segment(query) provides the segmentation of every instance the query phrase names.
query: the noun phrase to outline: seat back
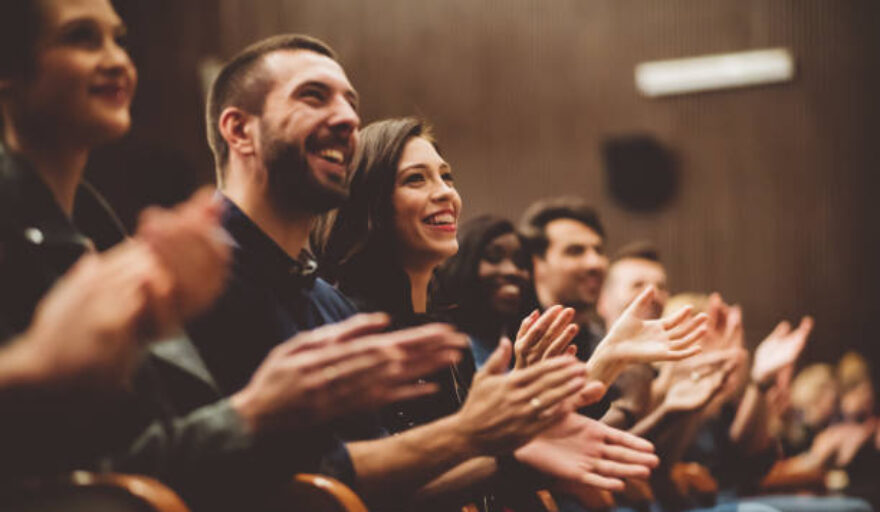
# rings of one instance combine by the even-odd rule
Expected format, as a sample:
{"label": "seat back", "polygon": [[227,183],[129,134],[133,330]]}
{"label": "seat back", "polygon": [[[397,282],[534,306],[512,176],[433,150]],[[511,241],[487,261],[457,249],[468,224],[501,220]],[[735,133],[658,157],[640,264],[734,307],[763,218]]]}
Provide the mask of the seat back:
{"label": "seat back", "polygon": [[367,508],[363,502],[349,487],[334,479],[323,475],[305,474],[296,474],[289,487],[285,492],[285,502],[292,504],[291,510],[305,510],[317,512],[367,512]]}
{"label": "seat back", "polygon": [[78,471],[57,478],[28,481],[5,489],[0,497],[0,510],[7,512],[188,512],[190,511],[176,494],[158,481],[148,477],[117,474],[103,474]]}

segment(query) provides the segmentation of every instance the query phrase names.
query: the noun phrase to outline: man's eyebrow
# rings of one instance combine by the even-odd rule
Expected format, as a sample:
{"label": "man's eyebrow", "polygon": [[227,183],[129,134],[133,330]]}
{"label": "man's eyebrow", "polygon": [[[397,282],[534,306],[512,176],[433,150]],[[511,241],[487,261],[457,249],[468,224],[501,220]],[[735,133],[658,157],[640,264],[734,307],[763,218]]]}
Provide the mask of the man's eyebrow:
{"label": "man's eyebrow", "polygon": [[295,93],[305,88],[313,87],[319,88],[325,91],[329,91],[330,87],[325,83],[319,80],[308,80],[297,85],[293,90],[294,94]]}

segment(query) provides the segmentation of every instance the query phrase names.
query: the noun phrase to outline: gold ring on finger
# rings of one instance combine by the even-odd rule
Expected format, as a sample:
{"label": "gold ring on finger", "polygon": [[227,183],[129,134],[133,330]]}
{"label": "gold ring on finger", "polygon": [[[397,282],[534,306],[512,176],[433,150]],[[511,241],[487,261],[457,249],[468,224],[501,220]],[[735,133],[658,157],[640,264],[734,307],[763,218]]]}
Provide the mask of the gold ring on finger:
{"label": "gold ring on finger", "polygon": [[530,400],[530,404],[533,409],[534,410],[536,411],[542,408],[542,403],[540,399],[536,397],[535,397]]}

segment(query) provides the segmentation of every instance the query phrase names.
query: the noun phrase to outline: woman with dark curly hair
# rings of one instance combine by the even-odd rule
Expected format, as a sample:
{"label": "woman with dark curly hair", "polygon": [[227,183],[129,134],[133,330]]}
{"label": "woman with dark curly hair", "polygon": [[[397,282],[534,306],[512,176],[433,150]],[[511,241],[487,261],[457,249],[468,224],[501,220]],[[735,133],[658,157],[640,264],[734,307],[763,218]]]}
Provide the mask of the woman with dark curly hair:
{"label": "woman with dark curly hair", "polygon": [[448,309],[450,317],[460,330],[469,334],[474,358],[478,367],[482,365],[494,349],[502,335],[512,339],[516,334],[522,319],[527,313],[526,307],[535,301],[530,299],[532,292],[529,281],[528,257],[523,249],[521,238],[510,221],[493,215],[484,215],[463,223],[459,237],[459,252],[440,267],[437,277],[434,302]]}

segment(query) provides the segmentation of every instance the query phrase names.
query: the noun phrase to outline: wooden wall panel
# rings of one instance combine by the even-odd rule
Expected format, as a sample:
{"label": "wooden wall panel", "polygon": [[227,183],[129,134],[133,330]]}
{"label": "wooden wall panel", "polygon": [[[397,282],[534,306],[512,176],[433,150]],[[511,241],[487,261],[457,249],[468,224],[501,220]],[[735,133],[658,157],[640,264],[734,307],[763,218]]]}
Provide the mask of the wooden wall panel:
{"label": "wooden wall panel", "polygon": [[[876,184],[880,74],[880,4],[872,0],[422,0],[202,0],[190,2],[138,2],[130,21],[136,32],[147,32],[136,49],[143,72],[136,141],[168,145],[185,155],[198,181],[209,179],[211,166],[204,148],[193,66],[204,55],[227,57],[251,41],[282,31],[308,32],[328,41],[338,50],[353,82],[362,95],[363,120],[418,113],[434,122],[446,157],[453,164],[469,216],[491,211],[515,218],[533,199],[565,193],[584,196],[602,211],[613,249],[635,238],[651,238],[664,251],[675,290],[719,290],[745,306],[750,340],[754,342],[780,317],[812,312],[818,319],[817,335],[807,357],[835,357],[847,344],[873,351],[878,312],[878,244]],[[798,78],[790,84],[654,100],[638,97],[633,84],[633,66],[641,61],[776,46],[790,47],[798,62]],[[681,186],[672,205],[650,215],[625,211],[608,196],[599,145],[608,136],[648,132],[677,154]]]}

